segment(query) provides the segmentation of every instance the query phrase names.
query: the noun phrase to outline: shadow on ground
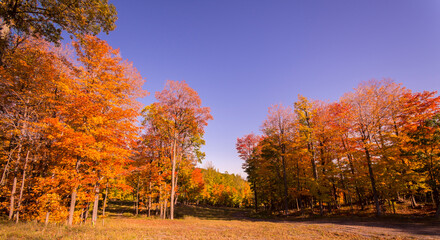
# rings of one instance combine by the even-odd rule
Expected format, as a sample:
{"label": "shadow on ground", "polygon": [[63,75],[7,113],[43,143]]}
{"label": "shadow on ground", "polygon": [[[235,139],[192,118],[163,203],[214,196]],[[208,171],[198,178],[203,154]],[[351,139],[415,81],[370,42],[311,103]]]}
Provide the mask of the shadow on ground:
{"label": "shadow on ground", "polygon": [[421,235],[433,237],[440,239],[440,222],[437,220],[432,218],[416,219],[401,218],[401,219],[393,217],[391,218],[384,217],[380,218],[351,218],[329,219],[321,218],[323,219],[305,220],[298,220],[295,222],[301,222],[307,224],[332,224],[347,227],[354,227],[377,228],[384,228],[392,230],[399,232],[407,233],[417,235]]}
{"label": "shadow on ground", "polygon": [[[431,217],[414,217],[406,215],[400,216],[368,217],[345,216],[337,217],[307,217],[293,216],[285,218],[279,216],[257,215],[252,209],[234,208],[187,205],[180,204],[176,206],[175,219],[182,219],[195,218],[209,220],[226,220],[251,221],[281,223],[295,223],[315,225],[330,224],[339,226],[347,231],[356,231],[360,228],[384,228],[395,232],[399,232],[423,236],[427,236],[440,239],[440,221]],[[133,202],[120,202],[110,202],[108,209],[112,216],[129,214],[134,215],[135,211]],[[142,210],[140,214],[146,214]]]}
{"label": "shadow on ground", "polygon": [[440,238],[440,221],[433,218],[427,217],[422,218],[418,217],[404,216],[386,216],[378,218],[374,217],[323,217],[301,218],[287,218],[272,216],[261,216],[255,215],[251,209],[244,209],[217,207],[203,206],[179,205],[176,209],[176,218],[185,219],[183,218],[193,217],[201,219],[214,220],[228,220],[251,221],[263,221],[279,223],[298,223],[314,225],[330,224],[339,226],[348,231],[352,231],[356,232],[358,228],[384,228],[394,232],[399,232],[436,238]]}
{"label": "shadow on ground", "polygon": [[192,217],[201,219],[212,220],[253,220],[248,217],[250,214],[251,210],[247,209],[234,208],[218,207],[205,206],[183,205],[177,205],[176,208],[176,218],[181,219]]}

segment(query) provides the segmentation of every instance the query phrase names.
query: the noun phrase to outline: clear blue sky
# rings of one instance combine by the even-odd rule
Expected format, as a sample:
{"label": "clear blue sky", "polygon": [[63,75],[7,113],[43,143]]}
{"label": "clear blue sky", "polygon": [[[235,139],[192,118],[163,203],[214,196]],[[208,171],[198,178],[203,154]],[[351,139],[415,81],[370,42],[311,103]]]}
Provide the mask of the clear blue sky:
{"label": "clear blue sky", "polygon": [[278,103],[292,104],[300,93],[308,98],[334,101],[352,89],[361,81],[373,78],[391,78],[416,91],[427,90],[440,90],[440,0],[375,0],[358,1],[346,0],[323,1],[307,0],[271,1],[243,0],[199,1],[183,0],[122,1],[110,0],[116,7],[118,14],[117,29],[108,35],[99,35],[114,47],[120,49],[123,57],[133,62],[147,82],[144,87],[152,94],[141,101],[145,104],[154,102],[154,92],[162,90],[166,80],[184,80],[199,93],[205,106],[210,106],[214,118],[206,129],[205,161],[211,161],[219,170],[242,174],[242,161],[238,158],[235,148],[236,138],[251,132],[258,133],[270,105]]}

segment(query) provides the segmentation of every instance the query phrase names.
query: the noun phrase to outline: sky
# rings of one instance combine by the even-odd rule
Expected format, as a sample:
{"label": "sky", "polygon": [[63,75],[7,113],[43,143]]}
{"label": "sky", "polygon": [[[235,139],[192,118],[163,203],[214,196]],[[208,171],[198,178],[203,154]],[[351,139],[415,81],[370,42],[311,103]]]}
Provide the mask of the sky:
{"label": "sky", "polygon": [[108,34],[99,34],[100,38],[107,40],[112,47],[120,49],[122,57],[131,61],[146,80],[144,87],[151,94],[140,101],[147,106],[155,101],[154,92],[163,90],[166,80],[184,80],[199,93],[203,105],[209,107],[214,118],[206,128],[204,150],[206,154],[205,162],[211,162],[219,170],[246,176],[241,168],[243,161],[239,159],[235,147],[236,139],[252,132],[258,134],[271,104],[292,105],[297,99],[298,94],[314,99],[336,101],[345,93],[351,91],[363,80],[389,78],[414,91],[440,91],[440,1],[434,0],[332,0],[290,0],[286,1],[240,0],[203,1],[189,0],[151,0],[147,1],[109,0],[115,6],[118,13],[117,28]]}

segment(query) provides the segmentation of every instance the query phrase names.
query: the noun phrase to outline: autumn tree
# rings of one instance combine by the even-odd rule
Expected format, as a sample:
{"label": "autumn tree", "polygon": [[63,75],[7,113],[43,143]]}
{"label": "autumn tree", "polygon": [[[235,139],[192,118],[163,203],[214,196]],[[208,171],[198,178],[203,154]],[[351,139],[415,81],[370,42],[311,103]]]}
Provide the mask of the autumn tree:
{"label": "autumn tree", "polygon": [[313,105],[308,99],[303,96],[299,95],[298,97],[298,101],[294,103],[295,108],[295,112],[297,116],[298,122],[298,128],[300,140],[306,147],[308,154],[307,159],[310,160],[313,179],[312,186],[312,194],[318,198],[320,210],[320,215],[323,215],[323,204],[322,193],[319,176],[317,163],[318,161],[318,148],[315,119],[317,118],[316,114],[316,110]]}
{"label": "autumn tree", "polygon": [[57,150],[65,152],[61,157],[60,161],[68,165],[63,167],[72,175],[71,198],[69,217],[69,224],[73,223],[77,194],[81,185],[93,199],[83,199],[87,202],[93,202],[92,223],[96,222],[98,206],[99,195],[103,182],[119,173],[121,167],[131,154],[136,139],[137,129],[136,123],[139,112],[139,105],[135,98],[145,95],[141,88],[143,80],[131,64],[120,57],[118,50],[114,50],[104,41],[92,36],[86,36],[81,41],[74,44],[80,65],[75,69],[75,84],[68,90],[69,98],[66,104],[59,108],[60,113],[57,117],[48,119],[49,126],[52,130],[48,137],[59,140],[53,145]]}
{"label": "autumn tree", "polygon": [[270,107],[268,111],[268,117],[264,122],[262,128],[263,133],[270,139],[274,147],[275,158],[278,158],[281,164],[282,180],[284,188],[284,214],[287,215],[288,213],[288,205],[289,201],[288,196],[287,164],[289,142],[292,142],[292,139],[295,133],[295,118],[292,109],[289,107],[285,107],[282,105],[275,105]]}
{"label": "autumn tree", "polygon": [[241,138],[237,138],[236,149],[238,153],[240,158],[244,161],[243,168],[248,175],[248,180],[250,181],[254,194],[254,203],[256,211],[258,211],[258,193],[257,181],[258,175],[254,169],[258,166],[254,163],[257,153],[256,148],[261,139],[261,137],[252,133],[246,135]]}
{"label": "autumn tree", "polygon": [[[16,222],[24,212],[25,204],[29,199],[25,189],[29,182],[35,181],[35,177],[39,175],[41,170],[45,170],[45,165],[50,163],[46,151],[50,141],[44,137],[45,119],[57,114],[57,109],[65,98],[62,94],[64,90],[63,86],[70,84],[70,72],[63,49],[53,47],[40,39],[29,39],[13,52],[6,54],[7,64],[0,66],[0,73],[1,77],[0,90],[1,99],[0,104],[1,122],[0,120],[2,142],[0,154],[4,157],[1,162],[2,170],[1,187],[10,186],[10,191],[3,189],[2,194],[10,192],[9,215],[10,220],[15,214]],[[19,184],[19,192],[17,196],[17,184]]]}
{"label": "autumn tree", "polygon": [[[402,147],[405,158],[405,166],[417,173],[418,181],[427,183],[432,192],[432,195],[436,209],[436,217],[440,218],[440,160],[439,156],[440,152],[439,146],[440,138],[440,117],[439,113],[440,97],[436,96],[436,92],[425,91],[420,93],[406,94],[406,112],[402,113],[405,124],[402,133],[403,144]],[[414,184],[416,180],[415,178],[412,183]]]}
{"label": "autumn tree", "polygon": [[189,87],[185,82],[167,81],[164,89],[160,92],[156,92],[155,96],[158,102],[152,104],[148,108],[147,118],[160,129],[161,134],[169,138],[167,143],[170,148],[171,171],[170,214],[170,218],[174,219],[174,202],[177,185],[178,165],[184,158],[197,160],[203,158],[204,154],[200,151],[200,147],[205,143],[202,138],[204,133],[204,127],[207,126],[207,121],[211,119],[210,109],[201,105],[201,100],[196,91]]}

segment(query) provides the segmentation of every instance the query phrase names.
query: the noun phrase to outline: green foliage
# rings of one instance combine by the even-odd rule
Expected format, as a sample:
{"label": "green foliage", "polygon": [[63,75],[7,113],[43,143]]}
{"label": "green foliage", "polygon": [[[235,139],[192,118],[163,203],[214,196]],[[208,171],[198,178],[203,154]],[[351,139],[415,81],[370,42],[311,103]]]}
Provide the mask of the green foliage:
{"label": "green foliage", "polygon": [[17,0],[5,0],[0,3],[0,14],[2,26],[7,26],[17,33],[34,36],[40,36],[51,42],[58,42],[61,38],[61,33],[63,29],[69,33],[82,35],[85,34],[97,34],[102,31],[107,33],[115,29],[116,11],[115,7],[106,0],[37,0],[33,1]]}
{"label": "green foliage", "polygon": [[203,178],[205,183],[205,187],[202,194],[202,202],[215,206],[241,207],[249,206],[252,201],[252,194],[248,182],[243,179],[240,175],[236,174],[222,173],[218,171],[213,167],[209,167],[206,169],[201,169],[203,174]]}

